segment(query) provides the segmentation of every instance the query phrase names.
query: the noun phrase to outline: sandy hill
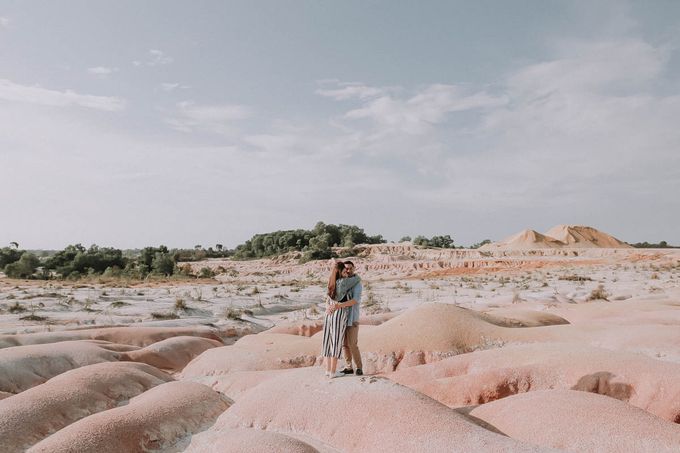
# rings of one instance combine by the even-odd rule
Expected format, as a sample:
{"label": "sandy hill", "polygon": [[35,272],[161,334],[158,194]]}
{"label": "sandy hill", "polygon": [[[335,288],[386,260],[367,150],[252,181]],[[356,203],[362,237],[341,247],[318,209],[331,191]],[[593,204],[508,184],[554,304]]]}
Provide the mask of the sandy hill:
{"label": "sandy hill", "polygon": [[631,246],[608,234],[588,226],[566,225],[557,225],[544,234],[528,229],[522,231],[501,241],[485,245],[479,250],[521,250],[567,248],[631,248]]}
{"label": "sandy hill", "polygon": [[510,250],[522,250],[546,248],[557,248],[564,247],[566,244],[552,237],[546,236],[536,231],[530,229],[526,229],[501,241],[485,245],[480,250],[493,250],[497,249]]}
{"label": "sandy hill", "polygon": [[594,248],[631,248],[631,246],[606,233],[600,231],[592,227],[587,226],[569,225],[557,225],[549,230],[546,235],[556,239],[564,243],[569,247]]}

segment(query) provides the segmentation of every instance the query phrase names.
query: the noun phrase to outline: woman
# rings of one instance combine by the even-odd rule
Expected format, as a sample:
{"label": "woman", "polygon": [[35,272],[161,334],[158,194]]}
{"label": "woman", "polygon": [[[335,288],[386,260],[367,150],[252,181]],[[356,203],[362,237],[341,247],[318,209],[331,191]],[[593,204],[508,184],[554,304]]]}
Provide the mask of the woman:
{"label": "woman", "polygon": [[343,342],[348,318],[349,308],[357,302],[355,300],[347,301],[347,294],[361,279],[357,276],[347,277],[345,266],[342,262],[338,262],[333,265],[329,279],[327,294],[327,308],[324,320],[324,329],[322,350],[322,354],[325,359],[327,377],[338,377],[344,374],[336,372],[338,359],[341,355]]}

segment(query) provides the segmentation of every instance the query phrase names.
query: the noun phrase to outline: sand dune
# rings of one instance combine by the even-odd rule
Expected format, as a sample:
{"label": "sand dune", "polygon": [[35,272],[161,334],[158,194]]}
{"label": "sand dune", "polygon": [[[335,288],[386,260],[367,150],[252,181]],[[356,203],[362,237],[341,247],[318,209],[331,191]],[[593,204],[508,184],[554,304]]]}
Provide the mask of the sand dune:
{"label": "sand dune", "polygon": [[218,430],[212,430],[197,434],[185,451],[195,453],[240,453],[244,452],[255,453],[269,453],[273,452],[288,453],[315,453],[319,451],[337,451],[333,449],[318,449],[303,441],[287,435],[255,428],[249,428],[231,429],[225,428]]}
{"label": "sand dune", "polygon": [[[381,378],[341,378],[330,381],[323,378],[318,368],[306,368],[289,372],[260,384],[245,394],[226,411],[209,430],[194,437],[191,444],[201,445],[203,436],[213,440],[222,430],[227,437],[234,428],[253,427],[283,434],[302,433],[338,450],[350,452],[357,451],[391,452],[398,451],[477,451],[481,449],[500,452],[541,451],[540,447],[533,447],[484,429],[452,410],[411,390]],[[296,389],[292,398],[290,389]]]}
{"label": "sand dune", "polygon": [[171,377],[148,365],[125,362],[113,362],[86,366],[66,372],[44,383],[9,398],[0,401],[0,439],[2,439],[2,452],[20,452],[60,429],[80,419],[100,411],[113,408],[157,385],[172,381]]}
{"label": "sand dune", "polygon": [[179,335],[204,337],[217,341],[221,340],[216,329],[202,326],[195,326],[191,327],[113,327],[38,333],[10,335],[0,335],[0,348],[29,345],[44,344],[64,341],[85,340],[101,340],[116,343],[143,347],[159,341]]}
{"label": "sand dune", "polygon": [[498,349],[480,351],[449,358],[436,363],[400,370],[388,375],[391,380],[410,387],[451,407],[459,407],[486,403],[512,395],[536,390],[559,389],[573,389],[602,394],[624,401],[669,421],[680,421],[680,364],[660,361],[642,355],[596,348],[573,344],[538,344],[509,346]]}
{"label": "sand dune", "polygon": [[200,384],[188,382],[170,382],[158,386],[132,399],[128,405],[97,413],[72,424],[50,436],[32,447],[28,452],[50,452],[113,453],[158,450],[166,449],[174,446],[189,436],[206,428],[225,410],[229,407],[228,401],[209,388]]}
{"label": "sand dune", "polygon": [[126,353],[122,358],[124,360],[130,360],[136,362],[142,362],[164,370],[180,371],[192,360],[206,350],[209,349],[222,346],[222,342],[206,338],[187,336],[177,336],[154,343],[141,349]]}
{"label": "sand dune", "polygon": [[538,445],[571,451],[599,453],[638,452],[676,452],[680,446],[680,425],[663,420],[635,407],[612,398],[591,393],[569,390],[547,390],[520,394],[482,405],[472,410],[469,414],[489,423],[512,438]]}
{"label": "sand dune", "polygon": [[592,227],[587,226],[569,225],[557,225],[546,232],[546,236],[553,238],[565,244],[569,247],[590,248],[632,248],[631,246],[606,233],[604,233]]}
{"label": "sand dune", "polygon": [[12,393],[18,393],[45,382],[49,379],[67,371],[80,367],[97,363],[118,361],[121,355],[92,342],[84,341],[65,341],[58,343],[11,347],[0,350],[0,391]]}

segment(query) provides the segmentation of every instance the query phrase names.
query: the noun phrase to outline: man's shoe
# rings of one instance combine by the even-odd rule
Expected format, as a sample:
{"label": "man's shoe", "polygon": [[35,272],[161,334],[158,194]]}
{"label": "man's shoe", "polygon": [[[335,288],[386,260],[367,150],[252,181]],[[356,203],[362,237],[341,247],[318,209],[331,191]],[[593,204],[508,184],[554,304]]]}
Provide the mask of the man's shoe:
{"label": "man's shoe", "polygon": [[346,368],[341,371],[344,374],[353,374],[354,372],[355,371],[351,368]]}
{"label": "man's shoe", "polygon": [[355,374],[358,376],[362,376],[363,374],[363,373],[362,369],[359,368],[357,369]]}

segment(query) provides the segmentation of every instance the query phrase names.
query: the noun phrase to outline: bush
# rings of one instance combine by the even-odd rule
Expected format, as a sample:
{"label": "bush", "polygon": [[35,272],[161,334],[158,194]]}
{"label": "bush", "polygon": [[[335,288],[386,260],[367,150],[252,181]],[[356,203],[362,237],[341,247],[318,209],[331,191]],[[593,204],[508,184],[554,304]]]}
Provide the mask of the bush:
{"label": "bush", "polygon": [[23,252],[19,260],[15,262],[5,265],[4,271],[8,278],[31,278],[40,264],[39,258],[33,254],[28,252]]}
{"label": "bush", "polygon": [[367,236],[363,229],[353,225],[335,225],[318,222],[312,230],[290,230],[254,235],[251,239],[236,247],[234,257],[238,259],[246,259],[268,257],[294,251],[305,252],[301,260],[306,261],[320,259],[327,259],[332,257],[331,247],[346,247],[350,248],[358,244],[373,244],[386,242],[381,235]]}
{"label": "bush", "polygon": [[9,247],[0,248],[0,269],[4,269],[7,265],[15,262],[19,260],[24,252],[15,248]]}

